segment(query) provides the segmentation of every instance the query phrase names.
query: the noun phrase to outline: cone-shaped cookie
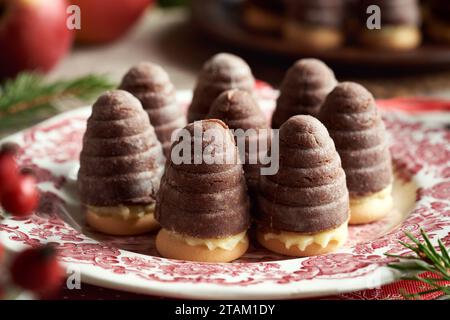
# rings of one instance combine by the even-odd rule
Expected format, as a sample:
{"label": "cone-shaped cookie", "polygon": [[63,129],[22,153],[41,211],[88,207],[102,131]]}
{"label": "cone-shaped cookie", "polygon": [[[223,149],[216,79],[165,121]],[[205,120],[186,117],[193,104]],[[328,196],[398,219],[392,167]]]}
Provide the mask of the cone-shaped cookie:
{"label": "cone-shaped cookie", "polygon": [[[227,262],[238,258],[246,251],[248,244],[246,232],[250,225],[249,204],[243,169],[239,160],[238,151],[231,134],[226,125],[221,120],[205,120],[191,123],[178,133],[179,138],[172,146],[172,154],[183,154],[183,160],[172,157],[163,176],[157,198],[156,218],[163,228],[157,236],[156,246],[161,255],[166,257],[186,260],[210,262]],[[201,155],[213,155],[208,160]]]}
{"label": "cone-shaped cookie", "polygon": [[149,117],[158,138],[162,144],[165,155],[169,157],[169,153],[171,142],[171,136],[173,131],[186,125],[186,119],[176,102],[176,91],[167,74],[158,64],[148,63],[141,63],[131,68],[123,78],[120,88],[131,93],[140,100]]}
{"label": "cone-shaped cookie", "polygon": [[[418,0],[361,0],[359,3],[359,20],[360,24],[358,29],[360,30],[359,41],[366,46],[382,49],[406,50],[416,48],[420,43],[422,38],[420,29],[421,19],[420,8]],[[368,19],[367,8],[374,5],[379,7],[380,15],[380,28],[367,28]]]}
{"label": "cone-shaped cookie", "polygon": [[220,53],[215,55],[205,63],[199,76],[195,90],[194,89],[193,99],[188,111],[188,121],[191,122],[204,119],[208,113],[213,101],[224,91],[235,88],[250,92],[253,92],[254,84],[254,78],[247,63],[239,57],[228,53]]}
{"label": "cone-shaped cookie", "polygon": [[345,82],[338,85],[327,98],[321,110],[319,117],[328,129],[342,160],[342,164],[347,176],[347,185],[350,193],[351,215],[350,223],[358,224],[371,222],[381,218],[390,211],[392,206],[391,185],[393,180],[390,155],[386,139],[386,134],[384,125],[372,94],[359,84],[349,82]]}
{"label": "cone-shaped cookie", "polygon": [[349,217],[349,197],[346,185],[345,174],[342,168],[340,159],[333,142],[324,126],[314,117],[302,115],[292,117],[282,125],[280,132],[279,148],[280,156],[280,165],[278,173],[272,176],[260,176],[260,193],[258,198],[260,213],[257,236],[259,242],[268,249],[279,253],[294,256],[307,256],[331,252],[344,243],[347,236],[347,224]]}
{"label": "cone-shaped cookie", "polygon": [[78,183],[81,201],[87,208],[87,221],[91,226],[100,231],[111,234],[120,235],[128,235],[142,233],[158,227],[153,215],[156,196],[165,161],[160,144],[145,112],[140,102],[128,92],[117,90],[107,92],[99,98],[93,106],[92,113],[87,123],[87,128],[83,141],[83,146],[80,158],[80,168],[78,176]]}
{"label": "cone-shaped cookie", "polygon": [[281,85],[280,91],[280,95],[277,101],[277,106],[272,118],[272,128],[280,128],[283,123],[292,116],[301,114],[317,116],[320,108],[326,97],[333,89],[337,83],[334,73],[328,66],[321,61],[316,59],[303,59],[297,61],[287,72]]}
{"label": "cone-shaped cookie", "polygon": [[245,149],[240,150],[245,156],[244,169],[248,188],[251,196],[256,191],[260,174],[261,160],[267,153],[270,144],[271,130],[266,117],[252,96],[248,92],[236,89],[232,89],[223,93],[216,99],[211,108],[207,118],[212,119],[219,119],[225,122],[229,128],[235,130],[242,129],[245,134],[243,138],[237,138],[235,133],[235,139],[239,148],[239,139],[245,141]]}
{"label": "cone-shaped cookie", "polygon": [[345,40],[344,29],[344,23],[346,19],[346,9],[347,0],[285,0],[287,17],[283,27],[283,34],[287,40],[303,49],[305,48],[319,50],[325,50],[335,48],[343,44]]}

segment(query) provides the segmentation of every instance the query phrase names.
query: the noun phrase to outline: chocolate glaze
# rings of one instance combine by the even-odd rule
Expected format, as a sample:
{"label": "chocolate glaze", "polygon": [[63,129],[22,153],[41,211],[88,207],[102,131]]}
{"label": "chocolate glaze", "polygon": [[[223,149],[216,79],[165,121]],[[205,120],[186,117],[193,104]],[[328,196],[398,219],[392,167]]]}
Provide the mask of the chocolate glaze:
{"label": "chocolate glaze", "polygon": [[349,197],[346,185],[345,174],[333,142],[326,129],[316,118],[306,115],[293,116],[280,127],[280,167],[278,173],[272,176],[261,176],[259,188],[260,192],[258,200],[260,212],[259,225],[264,228],[304,233],[315,233],[335,228],[347,221],[349,216]]}
{"label": "chocolate glaze", "polygon": [[361,0],[359,3],[359,13],[361,25],[365,26],[369,16],[366,12],[369,5],[378,5],[381,10],[381,26],[386,25],[405,25],[418,26],[421,21],[421,17],[419,4],[417,0]]}
{"label": "chocolate glaze", "polygon": [[321,61],[316,59],[303,59],[297,61],[287,72],[281,85],[280,91],[280,95],[277,101],[277,106],[272,118],[272,128],[280,128],[283,123],[292,116],[302,114],[317,116],[321,105],[328,94],[334,88],[337,83],[334,73],[328,66]]}
{"label": "chocolate glaze", "polygon": [[171,136],[173,131],[186,125],[186,119],[182,111],[176,103],[176,91],[167,74],[160,66],[155,64],[146,62],[147,63],[141,63],[131,68],[123,78],[120,88],[131,93],[140,100],[150,119],[151,123],[155,129],[156,134],[163,147],[166,157],[170,156],[169,152],[171,143]]}
{"label": "chocolate glaze", "polygon": [[[254,130],[252,134],[245,137],[245,153],[245,158],[244,169],[248,188],[251,194],[255,192],[257,188],[261,165],[259,161],[255,164],[250,164],[249,159],[256,157],[258,160],[267,153],[267,150],[261,146],[270,146],[270,127],[266,117],[252,96],[248,92],[236,89],[232,89],[222,93],[214,102],[207,117],[210,119],[219,119],[225,122],[230,129]],[[258,143],[258,150],[248,148],[250,143]],[[252,157],[249,156],[252,151]]]}
{"label": "chocolate glaze", "polygon": [[78,186],[82,203],[94,206],[108,206],[140,204],[150,204],[155,202],[156,193],[163,170],[165,159],[162,153],[162,149],[148,118],[139,101],[129,93],[121,90],[108,91],[100,97],[93,106],[91,115],[87,123],[87,128],[83,140],[83,146],[80,157],[80,169],[78,175]]}
{"label": "chocolate glaze", "polygon": [[245,61],[234,55],[226,53],[220,53],[215,55],[209,60],[204,65],[199,76],[196,87],[193,94],[193,99],[188,111],[188,121],[191,122],[204,119],[208,113],[213,101],[224,91],[235,88],[251,92],[253,92],[254,84],[254,78],[249,67]]}
{"label": "chocolate glaze", "polygon": [[285,0],[286,6],[286,11],[289,19],[296,21],[301,24],[302,24],[335,28],[339,28],[343,25],[346,14],[345,12],[346,6],[346,0]]}
{"label": "chocolate glaze", "polygon": [[388,186],[392,181],[391,158],[386,139],[386,134],[384,124],[372,94],[359,84],[349,82],[345,82],[338,85],[327,98],[318,117],[327,127],[340,155],[347,178],[347,185],[351,196],[360,196],[380,191]]}
{"label": "chocolate glaze", "polygon": [[[200,164],[176,164],[171,160],[161,181],[161,187],[158,193],[155,217],[164,229],[199,238],[219,238],[226,237],[240,233],[248,229],[250,224],[249,202],[242,165],[239,161],[238,152],[227,126],[221,120],[204,120],[188,124],[185,128],[189,138],[182,137],[180,132],[178,140],[172,145],[172,149],[182,146],[187,146],[199,142],[203,153],[207,147],[218,156],[226,155],[234,160],[225,164],[208,164],[204,162]],[[213,139],[204,138],[200,135],[195,135],[195,127],[202,133],[213,129],[215,134]],[[194,148],[193,145],[189,157],[194,162]]]}

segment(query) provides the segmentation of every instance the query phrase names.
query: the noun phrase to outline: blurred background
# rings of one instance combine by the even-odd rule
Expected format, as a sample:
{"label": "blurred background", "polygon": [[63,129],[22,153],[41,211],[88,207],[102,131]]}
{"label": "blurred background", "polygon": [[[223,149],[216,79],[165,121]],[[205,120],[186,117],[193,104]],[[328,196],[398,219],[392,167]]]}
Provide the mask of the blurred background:
{"label": "blurred background", "polygon": [[[352,80],[362,83],[379,98],[423,96],[439,98],[450,98],[450,0],[394,0],[390,1],[344,0],[285,0],[34,0],[0,0],[0,130],[0,137],[37,122],[57,112],[86,104],[102,91],[116,86],[126,71],[137,62],[148,60],[163,65],[178,90],[193,89],[200,66],[214,53],[225,51],[240,55],[248,62],[257,78],[278,87],[286,69],[299,57],[320,57],[334,69],[339,80]],[[365,10],[370,3],[378,3],[381,8],[382,30],[368,30],[366,24],[369,15]],[[77,11],[71,4],[78,5],[81,10],[81,30],[69,31],[66,26],[68,17],[76,17]],[[77,20],[69,20],[75,27]]]}

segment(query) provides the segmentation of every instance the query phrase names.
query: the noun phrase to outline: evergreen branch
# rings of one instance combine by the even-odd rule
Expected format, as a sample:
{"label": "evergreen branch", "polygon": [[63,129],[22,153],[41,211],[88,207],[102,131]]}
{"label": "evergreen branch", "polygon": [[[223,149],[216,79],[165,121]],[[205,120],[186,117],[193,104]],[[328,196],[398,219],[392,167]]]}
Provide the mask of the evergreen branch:
{"label": "evergreen branch", "polygon": [[[422,242],[411,234],[405,231],[406,236],[413,242],[410,244],[400,241],[402,245],[412,251],[415,255],[404,256],[391,254],[386,254],[387,256],[402,259],[399,263],[388,264],[388,266],[396,270],[403,272],[405,274],[400,278],[407,280],[419,281],[428,287],[425,290],[414,294],[404,294],[405,298],[419,298],[423,295],[436,292],[440,292],[447,296],[450,296],[450,286],[439,284],[445,281],[450,281],[450,259],[448,250],[439,238],[438,243],[439,251],[432,243],[429,237],[422,228],[420,232],[424,242]],[[418,275],[424,272],[431,272],[435,277],[426,277]],[[417,275],[411,276],[409,276],[413,273]]]}
{"label": "evergreen branch", "polygon": [[42,76],[32,73],[21,73],[14,79],[6,81],[0,88],[0,126],[5,127],[9,127],[40,115],[45,112],[49,113],[56,110],[56,105],[62,101],[73,99],[82,101],[86,101],[104,91],[116,86],[104,76],[98,75],[90,75],[84,76],[71,80],[62,80],[49,83],[45,82]]}

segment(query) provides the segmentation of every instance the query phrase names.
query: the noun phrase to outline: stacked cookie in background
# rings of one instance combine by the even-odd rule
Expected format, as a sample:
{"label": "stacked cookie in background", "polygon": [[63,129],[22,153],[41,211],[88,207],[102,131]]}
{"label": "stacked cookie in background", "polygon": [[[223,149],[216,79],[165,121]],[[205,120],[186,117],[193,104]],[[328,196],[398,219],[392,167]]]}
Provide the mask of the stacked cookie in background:
{"label": "stacked cookie in background", "polygon": [[[285,75],[272,119],[268,119],[258,103],[252,71],[245,61],[232,54],[220,53],[208,60],[202,69],[186,116],[176,101],[176,93],[168,75],[160,66],[150,63],[134,65],[124,77],[119,90],[110,91],[101,96],[94,105],[83,142],[78,180],[81,201],[85,208],[87,224],[98,231],[114,235],[134,235],[160,229],[156,239],[156,248],[162,256],[176,259],[209,262],[230,262],[242,256],[253,241],[276,253],[293,256],[308,256],[333,252],[344,245],[348,236],[348,225],[371,223],[388,216],[393,209],[392,192],[393,174],[384,125],[373,96],[359,84],[347,82],[339,83],[329,66],[316,59],[303,59],[295,62]],[[277,162],[276,171],[264,175],[262,170],[273,166],[267,159]],[[244,133],[243,146],[236,132]]]}
{"label": "stacked cookie in background", "polygon": [[[249,29],[259,32],[283,37],[294,46],[317,50],[328,50],[340,47],[348,43],[383,50],[410,50],[419,46],[425,38],[429,38],[438,43],[450,44],[450,2],[445,0],[304,0],[245,0],[242,9],[242,20]],[[377,12],[374,6],[379,7],[381,29],[372,28],[374,20],[369,18]]]}

